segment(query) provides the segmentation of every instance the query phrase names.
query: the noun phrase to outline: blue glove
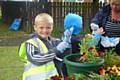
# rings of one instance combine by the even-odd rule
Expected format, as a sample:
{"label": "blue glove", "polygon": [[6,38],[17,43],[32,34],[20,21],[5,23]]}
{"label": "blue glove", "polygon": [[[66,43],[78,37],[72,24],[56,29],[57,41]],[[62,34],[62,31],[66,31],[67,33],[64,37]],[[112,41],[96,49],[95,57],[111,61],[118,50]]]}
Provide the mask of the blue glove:
{"label": "blue glove", "polygon": [[66,42],[71,43],[71,38],[74,28],[72,26],[69,31],[68,28],[64,33],[63,41]]}
{"label": "blue glove", "polygon": [[69,43],[62,41],[64,42],[59,43],[57,47],[56,47],[58,51],[60,51],[62,53],[68,48],[72,47],[71,46]]}
{"label": "blue glove", "polygon": [[119,42],[119,38],[110,37],[112,38],[110,38],[106,36],[107,37],[102,36],[101,40],[101,44],[105,47],[115,47]]}
{"label": "blue glove", "polygon": [[101,34],[94,33],[96,34],[92,35],[92,37],[90,38],[92,38],[89,44],[89,47],[93,47],[97,45],[101,37]]}
{"label": "blue glove", "polygon": [[70,27],[74,27],[73,35],[74,34],[75,35],[79,35],[82,29],[82,24],[83,20],[82,22],[82,17],[78,15],[73,13],[70,13],[66,15],[64,21],[64,26],[65,30],[72,28]]}
{"label": "blue glove", "polygon": [[92,30],[92,34],[95,34],[98,29],[99,29],[99,25],[95,24],[96,23],[91,23],[90,25]]}

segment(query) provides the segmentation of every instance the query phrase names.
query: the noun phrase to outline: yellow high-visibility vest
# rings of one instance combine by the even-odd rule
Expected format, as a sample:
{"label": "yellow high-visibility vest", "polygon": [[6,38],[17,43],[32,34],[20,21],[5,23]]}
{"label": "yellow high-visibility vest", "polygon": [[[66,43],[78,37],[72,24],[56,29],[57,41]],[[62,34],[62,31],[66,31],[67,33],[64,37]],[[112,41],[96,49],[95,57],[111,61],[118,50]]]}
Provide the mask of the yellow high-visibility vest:
{"label": "yellow high-visibility vest", "polygon": [[[57,75],[58,75],[58,73],[55,67],[55,65],[53,61],[51,61],[39,66],[38,65],[34,65],[34,64],[28,61],[25,62],[27,62],[25,65],[25,69],[23,75],[23,80],[50,80],[50,77]],[[32,39],[30,39],[25,42],[30,43],[32,44],[36,47],[41,51],[43,52],[41,53],[47,53],[48,51],[47,47],[46,46],[40,39],[36,38]],[[26,56],[25,54],[24,56],[26,59],[27,60]],[[21,55],[23,55],[22,52]],[[39,49],[40,48],[42,49]]]}

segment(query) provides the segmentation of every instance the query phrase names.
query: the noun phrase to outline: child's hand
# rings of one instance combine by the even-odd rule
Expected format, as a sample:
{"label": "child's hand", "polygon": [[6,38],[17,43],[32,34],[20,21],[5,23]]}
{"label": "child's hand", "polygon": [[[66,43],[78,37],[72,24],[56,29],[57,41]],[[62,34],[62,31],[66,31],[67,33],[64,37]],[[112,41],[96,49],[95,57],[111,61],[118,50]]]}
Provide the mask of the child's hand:
{"label": "child's hand", "polygon": [[74,28],[72,26],[69,31],[68,28],[64,33],[63,41],[70,43],[71,43],[71,38]]}
{"label": "child's hand", "polygon": [[56,49],[62,53],[68,48],[71,48],[71,45],[69,43],[62,41],[64,42],[59,43],[56,48],[58,48]]}

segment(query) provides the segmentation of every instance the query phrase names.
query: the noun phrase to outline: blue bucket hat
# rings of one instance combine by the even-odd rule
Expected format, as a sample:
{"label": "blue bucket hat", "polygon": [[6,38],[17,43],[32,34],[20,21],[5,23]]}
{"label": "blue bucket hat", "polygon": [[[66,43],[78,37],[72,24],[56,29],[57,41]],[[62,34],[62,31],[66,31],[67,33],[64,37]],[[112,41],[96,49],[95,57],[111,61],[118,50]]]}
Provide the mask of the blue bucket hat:
{"label": "blue bucket hat", "polygon": [[64,22],[64,26],[65,30],[68,29],[69,30],[72,26],[74,28],[73,33],[75,35],[79,35],[82,29],[82,17],[76,14],[72,13],[68,13],[65,17]]}

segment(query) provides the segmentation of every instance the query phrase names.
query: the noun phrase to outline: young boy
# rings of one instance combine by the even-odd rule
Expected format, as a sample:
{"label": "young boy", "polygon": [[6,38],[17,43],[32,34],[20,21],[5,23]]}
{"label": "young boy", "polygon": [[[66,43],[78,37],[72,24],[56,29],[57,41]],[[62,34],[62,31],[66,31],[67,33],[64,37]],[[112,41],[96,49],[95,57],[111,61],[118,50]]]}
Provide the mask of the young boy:
{"label": "young boy", "polygon": [[73,13],[69,13],[65,16],[64,21],[64,29],[67,30],[69,30],[72,26],[74,28],[71,38],[71,42],[72,48],[71,53],[79,53],[80,51],[80,45],[79,47],[80,41],[81,39],[80,34],[82,30],[82,23],[83,25],[82,17],[77,14]]}
{"label": "young boy", "polygon": [[[26,41],[26,52],[25,56],[27,57],[25,63],[26,61],[26,64],[24,70],[23,76],[23,80],[43,80],[50,79],[50,77],[57,75],[58,75],[58,73],[55,66],[54,61],[53,61],[57,55],[61,55],[67,48],[70,48],[70,45],[68,41],[70,40],[72,34],[72,30],[68,32],[70,33],[65,35],[68,37],[61,42],[59,39],[54,38],[50,36],[53,30],[53,19],[49,14],[45,13],[40,13],[42,14],[38,14],[35,18],[35,23],[34,28],[35,32],[34,33],[30,35],[30,39]],[[20,47],[20,51],[22,50]],[[21,53],[19,52],[19,54],[23,54]]]}

